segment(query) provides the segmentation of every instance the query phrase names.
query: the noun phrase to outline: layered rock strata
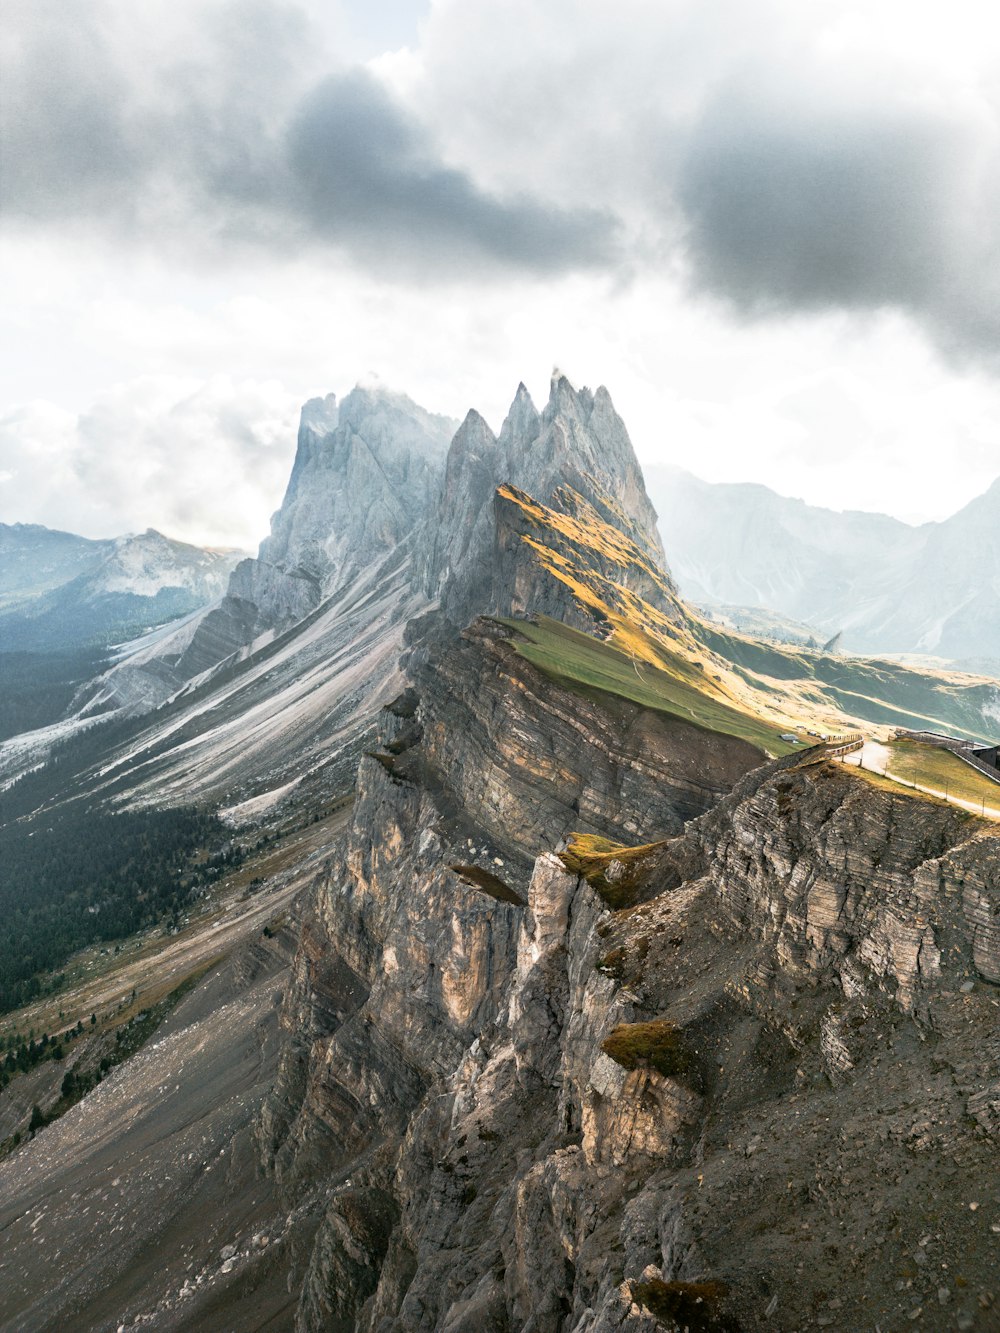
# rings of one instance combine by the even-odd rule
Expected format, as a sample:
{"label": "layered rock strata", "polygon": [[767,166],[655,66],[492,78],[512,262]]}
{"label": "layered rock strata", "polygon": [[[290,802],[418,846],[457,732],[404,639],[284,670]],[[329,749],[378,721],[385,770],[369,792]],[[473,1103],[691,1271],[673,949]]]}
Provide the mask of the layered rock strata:
{"label": "layered rock strata", "polygon": [[[487,622],[444,657],[413,660],[413,685],[384,716],[379,748],[363,761],[349,845],[318,881],[284,1017],[287,1037],[280,1078],[259,1125],[263,1151],[289,1193],[322,1180],[328,1197],[299,1302],[298,1329],[498,1331],[810,1328],[987,1328],[994,1298],[1000,1203],[994,1167],[1000,1131],[1000,999],[997,995],[1000,841],[993,829],[945,806],[897,795],[835,765],[785,760],[738,776],[746,757],[724,740],[569,695],[530,669]],[[554,849],[570,828],[644,845],[582,877]],[[612,911],[625,883],[633,905]]]}

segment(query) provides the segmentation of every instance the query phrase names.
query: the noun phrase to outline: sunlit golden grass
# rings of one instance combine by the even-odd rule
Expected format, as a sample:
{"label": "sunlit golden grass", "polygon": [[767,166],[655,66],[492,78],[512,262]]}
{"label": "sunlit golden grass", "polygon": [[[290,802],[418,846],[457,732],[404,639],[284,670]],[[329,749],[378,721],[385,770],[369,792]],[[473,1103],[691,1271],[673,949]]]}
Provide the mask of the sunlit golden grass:
{"label": "sunlit golden grass", "polygon": [[696,1072],[697,1062],[681,1033],[673,1023],[661,1020],[617,1025],[602,1043],[602,1050],[613,1060],[627,1070],[651,1069],[666,1077],[690,1077]]}
{"label": "sunlit golden grass", "polygon": [[588,687],[623,697],[657,711],[675,716],[701,728],[741,738],[772,755],[789,754],[797,747],[780,739],[780,726],[738,710],[704,692],[679,674],[675,675],[629,656],[616,647],[541,616],[536,621],[506,621],[521,636],[515,642],[518,651],[542,670],[573,687]]}
{"label": "sunlit golden grass", "polygon": [[[632,846],[620,844],[596,835],[572,833],[566,848],[558,855],[569,872],[582,876],[599,893],[606,904],[615,911],[635,905],[637,884],[641,882],[648,859],[666,844],[662,841]],[[609,879],[607,873],[613,869],[617,872]]]}
{"label": "sunlit golden grass", "polygon": [[[528,633],[531,644],[521,651],[543,669],[580,685],[609,691],[687,719],[710,730],[740,736],[775,757],[795,748],[779,739],[782,732],[826,734],[864,728],[884,736],[897,727],[948,731],[970,738],[981,737],[984,709],[995,688],[988,680],[916,669],[899,663],[837,655],[755,639],[706,621],[681,601],[653,552],[604,519],[596,507],[569,486],[559,489],[554,500],[562,509],[541,504],[516,488],[505,485],[498,494],[521,510],[532,530],[521,537],[543,570],[564,586],[599,629],[600,639],[579,638],[597,648]],[[596,501],[627,530],[631,524],[616,501],[599,493]],[[548,630],[557,622],[537,622]]]}
{"label": "sunlit golden grass", "polygon": [[952,797],[1000,811],[1000,783],[994,782],[946,750],[910,739],[902,738],[889,744],[888,774],[943,792]]}

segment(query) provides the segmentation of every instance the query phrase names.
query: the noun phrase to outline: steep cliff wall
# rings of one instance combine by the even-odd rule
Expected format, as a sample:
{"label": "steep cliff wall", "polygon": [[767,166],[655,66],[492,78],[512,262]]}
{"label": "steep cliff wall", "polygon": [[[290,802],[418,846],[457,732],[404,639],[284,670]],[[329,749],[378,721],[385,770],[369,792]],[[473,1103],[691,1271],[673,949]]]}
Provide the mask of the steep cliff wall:
{"label": "steep cliff wall", "polygon": [[[318,880],[285,1012],[286,1042],[280,1078],[260,1123],[260,1141],[286,1192],[320,1188],[324,1213],[301,1287],[299,1329],[498,1331],[831,1328],[985,1328],[993,1297],[1000,1205],[993,1168],[1000,1131],[1000,839],[991,828],[938,804],[904,798],[832,765],[786,760],[747,772],[747,756],[699,733],[570,696],[532,672],[487,621],[448,654],[416,655],[412,687],[384,714],[379,750],[363,761],[350,841]],[[553,854],[568,828],[644,846],[611,855],[593,838]]]}
{"label": "steep cliff wall", "polygon": [[455,428],[452,420],[427,413],[403,395],[357,387],[338,405],[333,394],[306,403],[302,409],[296,456],[286,493],[256,558],[243,561],[234,572],[226,599],[208,618],[177,665],[182,679],[195,675],[214,654],[227,655],[267,630],[282,630],[311,613],[325,597],[383,559],[426,519],[438,497],[447,447]]}

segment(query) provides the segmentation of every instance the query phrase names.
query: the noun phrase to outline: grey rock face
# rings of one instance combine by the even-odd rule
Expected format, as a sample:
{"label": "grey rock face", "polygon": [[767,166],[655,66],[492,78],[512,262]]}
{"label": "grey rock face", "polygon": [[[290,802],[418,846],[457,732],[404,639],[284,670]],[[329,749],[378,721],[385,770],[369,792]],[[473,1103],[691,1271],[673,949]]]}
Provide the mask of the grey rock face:
{"label": "grey rock face", "polygon": [[[350,839],[318,881],[284,1018],[287,1040],[279,1081],[261,1122],[261,1143],[289,1192],[326,1181],[325,1215],[300,1296],[298,1329],[341,1327],[381,1333],[439,1329],[654,1333],[656,1301],[693,1327],[753,1330],[824,1323],[848,1331],[901,1326],[926,1289],[936,1302],[944,1273],[955,1318],[977,1312],[993,1296],[994,1233],[967,1201],[980,1199],[997,1150],[1000,1049],[994,992],[1000,852],[996,831],[946,807],[891,794],[836,766],[781,761],[746,774],[719,803],[694,777],[735,780],[741,756],[698,749],[703,736],[637,730],[637,713],[570,696],[517,658],[497,628],[481,622],[459,643],[413,658],[414,686],[385,713],[377,749],[363,761]],[[571,874],[551,847],[569,827],[639,843],[667,836],[633,862],[634,907],[610,912],[601,886]],[[672,1035],[673,1064],[608,1054],[648,1024]],[[920,1249],[929,1261],[897,1290],[883,1276]]]}
{"label": "grey rock face", "polygon": [[519,387],[498,437],[476,412],[468,414],[449,451],[445,480],[422,573],[428,596],[440,595],[443,609],[455,625],[461,625],[485,609],[504,614],[504,595],[495,586],[497,545],[503,524],[494,502],[497,488],[508,483],[546,505],[561,507],[560,492],[572,491],[594,507],[599,516],[624,531],[664,570],[663,553],[656,527],[656,515],[645,491],[641,472],[625,428],[605,388],[575,390],[558,371],[552,377],[549,402],[539,414],[523,384]]}
{"label": "grey rock face", "polygon": [[517,654],[509,631],[488,620],[477,620],[462,636],[436,652],[432,660],[414,663],[411,675],[420,698],[421,755],[461,796],[463,812],[502,849],[533,856],[574,829],[639,842],[678,831],[686,820],[705,811],[761,760],[757,749],[734,737],[706,733],[682,721],[607,695],[599,704],[557,685]]}
{"label": "grey rock face", "polygon": [[[489,582],[481,581],[477,588],[482,609],[493,615],[524,617],[543,614],[590,633],[604,631],[604,622],[575,584],[590,588],[599,604],[623,611],[628,620],[627,599],[633,593],[675,623],[686,618],[672,580],[646,545],[617,537],[629,528],[613,515],[607,516],[577,491],[559,487],[552,499],[553,509],[543,508],[519,488],[504,486],[493,496],[493,547],[483,567],[489,571]],[[445,590],[444,607],[460,611],[468,604],[465,580]],[[613,530],[616,547],[603,551],[601,538]],[[569,574],[570,584],[557,576],[561,570]]]}
{"label": "grey rock face", "polygon": [[[324,602],[337,595],[348,604],[361,589],[385,585],[378,572],[386,562],[397,567],[410,559],[413,535],[436,502],[453,421],[427,413],[401,394],[358,387],[338,405],[334,394],[306,403],[302,411],[296,456],[285,497],[256,558],[242,560],[233,571],[224,597],[193,625],[183,625],[148,652],[142,651],[101,678],[93,705],[126,707],[135,711],[153,708],[224,663],[231,667],[312,616]],[[312,659],[314,644],[306,633],[303,667]],[[406,614],[421,609],[419,599],[408,598]],[[331,655],[340,648],[330,643]]]}
{"label": "grey rock face", "polygon": [[[949,967],[954,977],[973,974],[993,982],[1000,977],[1000,934],[992,919],[1000,900],[1000,862],[997,836],[956,808],[929,802],[876,800],[863,785],[844,781],[842,770],[832,767],[816,773],[792,771],[763,783],[751,777],[692,833],[711,862],[711,875],[727,912],[753,936],[767,939],[781,958],[784,974],[806,985],[812,975],[843,969],[847,991],[858,966],[866,972],[870,984],[885,985],[900,1008],[913,1013],[942,979],[944,936],[951,937]],[[823,827],[822,851],[811,845],[809,830]]]}
{"label": "grey rock face", "polygon": [[286,494],[256,559],[244,561],[234,573],[228,595],[255,608],[255,632],[286,628],[312,611],[337,587],[384,558],[426,517],[437,498],[444,460],[455,423],[425,412],[405,396],[358,387],[338,407],[334,395],[308,402],[303,409],[296,456]]}

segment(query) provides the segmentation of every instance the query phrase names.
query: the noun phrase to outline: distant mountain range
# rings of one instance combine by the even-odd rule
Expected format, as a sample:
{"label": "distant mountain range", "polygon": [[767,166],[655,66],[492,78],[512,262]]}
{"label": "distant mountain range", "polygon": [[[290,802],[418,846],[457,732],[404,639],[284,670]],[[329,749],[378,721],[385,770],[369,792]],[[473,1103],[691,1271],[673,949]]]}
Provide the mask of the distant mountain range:
{"label": "distant mountain range", "polygon": [[842,648],[859,653],[921,654],[943,658],[972,669],[1000,669],[1000,477],[990,489],[947,520],[912,526],[885,515],[854,511],[836,512],[782,496],[762,485],[743,483],[708,483],[681,469],[647,468],[646,479],[672,569],[684,596],[699,604],[766,609],[812,627],[820,641],[842,631]]}
{"label": "distant mountain range", "polygon": [[0,647],[4,652],[62,650],[84,646],[107,646],[187,614],[221,597],[242,552],[199,547],[170,539],[155,530],[104,540],[94,540],[32,524],[0,524]]}

